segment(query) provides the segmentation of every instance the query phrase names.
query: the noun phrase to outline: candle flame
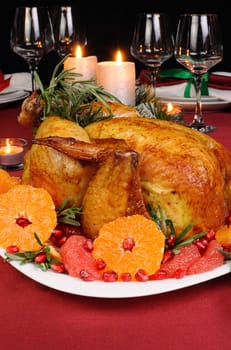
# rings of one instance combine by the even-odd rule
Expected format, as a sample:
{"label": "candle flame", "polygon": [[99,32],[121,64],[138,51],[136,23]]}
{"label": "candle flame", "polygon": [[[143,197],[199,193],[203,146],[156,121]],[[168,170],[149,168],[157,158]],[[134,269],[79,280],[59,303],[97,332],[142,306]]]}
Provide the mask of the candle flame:
{"label": "candle flame", "polygon": [[8,137],[6,140],[6,146],[5,153],[7,154],[11,153],[11,145],[10,140]]}
{"label": "candle flame", "polygon": [[76,52],[76,58],[81,58],[82,56],[82,50],[80,45],[77,45]]}
{"label": "candle flame", "polygon": [[116,58],[116,62],[119,64],[121,64],[122,60],[122,55],[120,50],[118,50]]}
{"label": "candle flame", "polygon": [[167,103],[167,113],[171,112],[173,109],[173,104],[171,103]]}

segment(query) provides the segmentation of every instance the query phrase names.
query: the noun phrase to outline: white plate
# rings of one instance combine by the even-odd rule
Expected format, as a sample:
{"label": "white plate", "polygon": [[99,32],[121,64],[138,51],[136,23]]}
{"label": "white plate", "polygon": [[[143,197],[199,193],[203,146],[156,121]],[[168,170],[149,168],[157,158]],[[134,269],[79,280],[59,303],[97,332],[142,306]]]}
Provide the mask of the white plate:
{"label": "white plate", "polygon": [[[210,96],[212,97],[203,97],[202,100],[202,110],[205,111],[216,111],[225,109],[231,106],[231,102],[218,98],[214,97]],[[195,102],[196,104],[195,98],[185,98],[173,96],[158,96],[158,97],[162,102],[166,103],[170,102],[174,104],[178,104],[182,106],[183,110],[188,111],[194,111],[195,107]]]}
{"label": "white plate", "polygon": [[29,92],[22,90],[15,90],[17,91],[7,92],[2,91],[2,93],[0,93],[0,104],[3,104],[12,102],[19,101],[29,96]]}
{"label": "white plate", "polygon": [[[198,284],[221,276],[231,272],[231,261],[229,261],[220,267],[205,273],[186,276],[180,279],[166,279],[158,281],[138,282],[103,282],[99,281],[89,282],[85,282],[77,278],[72,277],[68,275],[56,273],[50,270],[44,272],[30,263],[22,265],[15,261],[10,262],[10,264],[23,274],[35,281],[53,289],[72,294],[90,297],[107,298],[124,298],[139,297],[159,294],[176,290]],[[4,259],[4,250],[0,247],[0,254]]]}

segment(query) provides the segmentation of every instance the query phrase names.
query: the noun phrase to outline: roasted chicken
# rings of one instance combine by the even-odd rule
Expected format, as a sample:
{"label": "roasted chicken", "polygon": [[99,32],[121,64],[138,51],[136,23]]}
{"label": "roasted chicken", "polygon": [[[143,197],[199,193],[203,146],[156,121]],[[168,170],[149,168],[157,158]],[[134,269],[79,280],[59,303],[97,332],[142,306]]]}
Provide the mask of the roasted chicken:
{"label": "roasted chicken", "polygon": [[68,155],[72,158],[81,161],[85,161],[96,162],[98,165],[95,174],[90,180],[82,202],[82,206],[81,225],[85,233],[92,238],[96,238],[102,225],[119,217],[137,214],[141,214],[150,218],[150,216],[145,205],[141,189],[138,167],[139,163],[139,154],[128,147],[124,140],[110,139],[104,139],[92,140],[91,144],[71,138],[50,137],[33,140],[35,144],[52,147],[56,150]]}
{"label": "roasted chicken", "polygon": [[[129,117],[114,118],[94,122],[83,128],[72,122],[68,122],[57,117],[47,117],[38,129],[36,139],[47,138],[51,136],[60,136],[64,138],[59,144],[59,150],[55,149],[51,143],[47,146],[34,144],[25,159],[25,170],[23,176],[23,182],[46,188],[52,195],[57,205],[68,195],[75,204],[85,206],[82,222],[85,229],[92,237],[96,236],[100,225],[118,215],[128,215],[126,207],[131,190],[132,178],[136,178],[140,184],[143,200],[146,207],[150,205],[156,209],[160,208],[165,217],[171,219],[178,234],[190,223],[194,225],[191,233],[218,228],[225,220],[231,208],[231,154],[226,148],[209,136],[176,123],[162,120],[141,117],[129,110]],[[97,144],[97,139],[112,139],[110,148],[105,144]],[[120,139],[119,146],[116,153],[113,144],[113,139]],[[138,155],[138,166],[134,167],[133,153]],[[75,139],[72,145],[67,146],[67,136]],[[125,147],[128,149],[128,158],[124,157]],[[124,187],[121,178],[124,173],[125,183]],[[87,159],[82,158],[87,150]],[[108,157],[98,156],[108,153]],[[122,145],[121,140],[125,141],[126,146]],[[93,145],[93,154],[89,153]],[[110,215],[114,210],[116,215]],[[77,156],[73,157],[73,151]]]}

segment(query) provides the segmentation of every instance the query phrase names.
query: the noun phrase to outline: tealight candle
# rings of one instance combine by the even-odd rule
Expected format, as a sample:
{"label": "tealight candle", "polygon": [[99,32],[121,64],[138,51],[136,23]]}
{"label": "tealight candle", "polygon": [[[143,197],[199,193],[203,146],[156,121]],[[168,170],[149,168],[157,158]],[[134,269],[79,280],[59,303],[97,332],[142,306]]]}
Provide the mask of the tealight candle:
{"label": "tealight candle", "polygon": [[132,62],[122,61],[122,57],[120,51],[117,54],[117,61],[105,61],[97,63],[96,74],[96,81],[97,85],[102,86],[105,90],[119,99],[122,103],[133,106],[135,105],[135,64]]}
{"label": "tealight candle", "polygon": [[75,78],[76,81],[89,80],[95,80],[96,78],[96,73],[97,57],[95,56],[90,56],[82,57],[82,54],[80,46],[77,46],[76,52],[76,56],[72,57],[68,57],[64,62],[64,70],[70,70],[71,68],[71,72],[81,74],[81,76]]}
{"label": "tealight candle", "polygon": [[18,166],[23,163],[24,150],[27,144],[27,140],[20,138],[0,138],[0,167],[5,168],[10,167],[14,167]]}
{"label": "tealight candle", "polygon": [[182,114],[182,110],[180,106],[178,105],[173,105],[173,104],[169,102],[170,103],[167,103],[166,109],[166,113],[169,115],[178,115]]}

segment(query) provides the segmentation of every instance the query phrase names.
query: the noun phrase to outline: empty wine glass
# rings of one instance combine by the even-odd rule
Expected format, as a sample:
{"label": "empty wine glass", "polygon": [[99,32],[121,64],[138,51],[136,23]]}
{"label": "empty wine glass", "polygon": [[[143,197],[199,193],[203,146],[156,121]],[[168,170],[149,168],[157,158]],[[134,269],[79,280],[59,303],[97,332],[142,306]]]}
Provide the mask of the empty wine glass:
{"label": "empty wine glass", "polygon": [[218,21],[218,15],[214,14],[184,14],[180,16],[177,31],[175,45],[175,56],[176,60],[191,72],[194,78],[196,95],[196,101],[193,121],[188,126],[203,132],[208,133],[214,131],[215,127],[211,125],[206,125],[202,115],[201,87],[203,78],[209,69],[220,62],[223,57],[223,48],[220,29]]}
{"label": "empty wine glass", "polygon": [[36,91],[36,84],[34,78],[34,73],[38,68],[40,60],[49,52],[54,48],[54,40],[53,29],[51,21],[49,12],[47,7],[16,7],[15,14],[13,24],[11,32],[11,37],[10,44],[13,51],[24,59],[28,64],[31,73],[32,81],[32,91]]}
{"label": "empty wine glass", "polygon": [[168,18],[167,14],[161,13],[138,13],[136,19],[132,43],[130,47],[130,51],[132,56],[142,63],[150,70],[151,74],[151,80],[153,87],[154,93],[156,96],[156,80],[159,69],[161,65],[173,55],[174,49],[174,39],[169,18]]}
{"label": "empty wine glass", "polygon": [[53,13],[52,18],[55,40],[55,47],[58,54],[63,58],[67,55],[72,53],[75,48],[79,45],[80,47],[84,47],[87,43],[86,35],[83,31],[82,25],[80,22],[80,18],[76,15],[78,15],[77,9],[72,6],[56,6]]}

